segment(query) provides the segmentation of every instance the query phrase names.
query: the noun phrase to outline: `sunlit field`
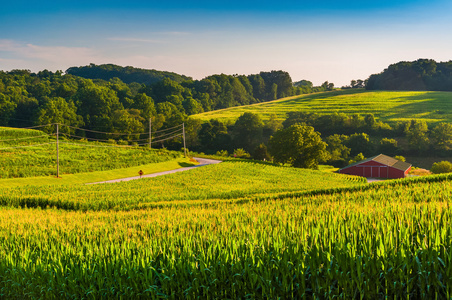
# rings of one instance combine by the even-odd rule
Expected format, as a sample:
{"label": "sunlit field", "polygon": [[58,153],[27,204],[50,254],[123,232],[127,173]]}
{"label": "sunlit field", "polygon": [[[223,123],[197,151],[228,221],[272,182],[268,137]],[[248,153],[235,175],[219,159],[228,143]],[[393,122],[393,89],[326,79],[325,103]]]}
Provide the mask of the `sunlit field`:
{"label": "sunlit field", "polygon": [[208,112],[192,116],[203,120],[216,119],[226,122],[233,122],[241,115],[245,112],[252,112],[260,115],[263,120],[268,120],[271,115],[275,115],[280,119],[286,119],[286,112],[295,111],[301,111],[322,114],[340,113],[353,114],[357,113],[362,115],[372,113],[383,122],[392,122],[416,119],[421,119],[425,120],[429,123],[448,122],[452,119],[452,107],[450,104],[452,100],[452,92],[410,92],[386,91],[345,90],[297,96],[263,103]]}
{"label": "sunlit field", "polygon": [[[109,170],[162,162],[173,160],[183,156],[181,152],[152,149],[145,147],[130,147],[94,142],[68,140],[60,136],[59,155],[60,175]],[[11,178],[56,175],[57,157],[55,136],[39,130],[21,129],[0,127],[0,178]]]}
{"label": "sunlit field", "polygon": [[[452,291],[452,242],[450,197],[452,192],[450,175],[412,180],[390,181],[376,185],[360,185],[314,192],[294,193],[274,197],[270,194],[233,202],[205,200],[206,206],[195,201],[145,209],[129,210],[130,206],[121,206],[121,199],[127,195],[143,201],[152,193],[142,193],[150,186],[163,184],[156,181],[137,181],[134,188],[143,187],[135,192],[126,188],[115,210],[83,211],[74,206],[71,211],[51,208],[15,208],[16,204],[4,202],[10,196],[2,194],[3,206],[0,210],[0,286],[3,297],[60,298],[108,298],[112,297],[187,298],[271,298],[359,298],[376,299],[388,296],[402,298],[449,299]],[[96,189],[87,189],[84,196],[77,187],[73,195],[69,186],[66,191],[52,191],[61,194],[61,203],[67,201],[71,194],[76,198],[83,198],[90,194],[92,199],[104,197],[109,186],[118,195],[118,188],[130,184],[121,183]],[[36,190],[33,196],[29,188],[22,198],[39,203],[41,197],[49,196],[42,190]],[[183,179],[172,175],[173,186],[183,185]],[[193,184],[189,179],[186,186]],[[219,183],[217,178],[211,184]]]}

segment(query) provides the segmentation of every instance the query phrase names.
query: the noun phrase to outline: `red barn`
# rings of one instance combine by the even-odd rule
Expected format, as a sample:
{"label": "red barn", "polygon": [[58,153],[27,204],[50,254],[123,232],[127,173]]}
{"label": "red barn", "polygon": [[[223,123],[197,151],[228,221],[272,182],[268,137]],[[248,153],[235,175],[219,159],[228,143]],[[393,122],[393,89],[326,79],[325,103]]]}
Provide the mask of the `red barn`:
{"label": "red barn", "polygon": [[412,165],[408,163],[400,161],[394,158],[381,154],[355,163],[350,165],[339,170],[338,172],[344,174],[355,175],[370,178],[368,177],[377,178],[389,178],[393,179],[398,178],[403,178],[407,175],[410,170]]}

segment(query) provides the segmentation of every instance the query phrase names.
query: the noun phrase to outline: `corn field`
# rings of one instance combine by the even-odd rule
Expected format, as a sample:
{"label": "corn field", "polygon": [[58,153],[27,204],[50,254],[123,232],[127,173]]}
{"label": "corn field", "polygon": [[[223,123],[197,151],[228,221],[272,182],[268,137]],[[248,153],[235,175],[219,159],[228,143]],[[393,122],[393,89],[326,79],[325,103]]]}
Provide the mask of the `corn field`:
{"label": "corn field", "polygon": [[[142,194],[149,186],[165,185],[164,180],[147,180],[92,187],[66,187],[62,190],[48,191],[27,187],[22,195],[15,188],[1,195],[3,207],[0,212],[0,298],[147,298],[192,299],[199,298],[328,299],[335,298],[358,299],[408,298],[417,299],[450,299],[452,290],[452,209],[450,205],[452,186],[449,175],[410,180],[392,181],[374,185],[332,186],[328,189],[314,190],[269,189],[268,193],[247,194],[242,198],[232,198],[228,201],[219,201],[215,193],[203,200],[202,194],[195,200],[183,195],[166,199],[166,205],[143,208],[127,205],[98,210],[96,205],[57,210],[58,205],[37,205],[33,208],[6,202],[8,198],[36,200],[52,196],[55,203],[101,200],[114,203],[135,197],[138,204],[144,201],[154,193]],[[189,187],[194,182],[171,174],[167,179],[170,186],[183,185]],[[212,175],[222,170],[212,168],[210,190],[222,181]],[[106,199],[109,188],[115,196]],[[244,179],[243,187],[252,184]],[[294,182],[297,177],[288,171]],[[178,199],[186,199],[183,206]]]}
{"label": "corn field", "polygon": [[344,187],[351,187],[364,185],[365,179],[360,177],[336,174],[312,170],[281,167],[253,162],[237,161],[228,161],[220,164],[194,169],[189,172],[172,174],[173,175],[105,185],[43,186],[29,186],[0,190],[0,205],[14,207],[49,207],[70,210],[125,210],[172,206],[179,205],[214,205],[218,202],[235,202],[254,197],[266,197],[298,191],[310,191],[321,188]]}

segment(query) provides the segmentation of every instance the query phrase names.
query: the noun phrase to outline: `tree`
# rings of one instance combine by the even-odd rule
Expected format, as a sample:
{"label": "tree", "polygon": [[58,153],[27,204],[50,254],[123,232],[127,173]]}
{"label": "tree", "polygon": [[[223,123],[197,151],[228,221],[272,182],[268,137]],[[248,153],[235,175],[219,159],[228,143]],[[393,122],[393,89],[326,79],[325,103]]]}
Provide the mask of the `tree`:
{"label": "tree", "polygon": [[431,172],[435,174],[446,173],[448,173],[452,172],[452,163],[448,161],[443,161],[435,163],[434,163],[431,168]]}
{"label": "tree", "polygon": [[421,153],[425,151],[429,148],[429,140],[426,134],[428,132],[428,128],[427,123],[423,120],[411,120],[408,131],[406,133],[409,143],[410,149],[418,153]]}
{"label": "tree", "polygon": [[[39,124],[46,124],[57,123],[79,127],[83,126],[83,120],[81,116],[77,115],[76,111],[76,107],[72,101],[67,102],[66,100],[60,97],[52,98],[39,110],[38,116],[38,120]],[[73,133],[74,130],[66,126],[62,126],[61,132],[66,133]]]}
{"label": "tree", "polygon": [[441,123],[434,128],[432,132],[433,141],[435,149],[442,151],[448,151],[452,149],[452,124],[446,123]]}
{"label": "tree", "polygon": [[202,124],[198,134],[198,137],[201,150],[207,152],[214,153],[219,150],[232,150],[231,139],[227,131],[227,127],[221,122],[217,120],[213,119],[208,122]]}
{"label": "tree", "polygon": [[253,158],[257,160],[270,161],[271,159],[271,157],[265,144],[264,145],[263,143],[256,147],[253,153]]}
{"label": "tree", "polygon": [[363,153],[365,155],[369,155],[371,154],[373,150],[372,143],[370,142],[369,135],[365,133],[355,133],[350,136],[346,144],[350,149],[351,147],[351,155],[355,155],[359,153]]}
{"label": "tree", "polygon": [[0,94],[0,125],[8,125],[10,119],[14,114],[17,105],[9,99],[11,98],[1,93]]}
{"label": "tree", "polygon": [[134,101],[133,108],[139,109],[141,112],[141,116],[146,120],[147,120],[153,116],[156,115],[156,111],[153,99],[145,94],[143,93],[139,93],[134,97]]}
{"label": "tree", "polygon": [[256,146],[261,142],[263,133],[263,123],[259,116],[259,115],[250,112],[246,112],[239,117],[236,122],[233,129],[233,138],[235,146],[243,148],[248,152],[253,151]]}
{"label": "tree", "polygon": [[272,135],[278,130],[282,128],[282,121],[278,119],[276,115],[274,114],[272,114],[267,122],[266,121],[263,130],[263,135],[266,140],[268,140],[270,137]]}
{"label": "tree", "polygon": [[396,154],[398,150],[397,141],[394,139],[392,139],[384,138],[380,140],[379,150],[380,152],[381,153],[392,156]]}
{"label": "tree", "polygon": [[340,167],[344,166],[350,154],[351,149],[345,146],[344,143],[348,140],[348,136],[335,134],[330,136],[326,138],[327,147],[326,149],[329,153],[330,157],[329,162],[336,166]]}
{"label": "tree", "polygon": [[324,161],[329,157],[326,151],[326,143],[322,141],[318,132],[315,132],[313,126],[299,125],[293,125],[285,129],[282,129],[277,132],[270,138],[269,145],[270,154],[274,157],[275,162],[280,163],[287,163],[295,167],[304,168],[318,168],[319,162]]}
{"label": "tree", "polygon": [[365,159],[364,155],[361,153],[358,154],[348,162],[349,165],[354,163],[357,162],[361,161]]}
{"label": "tree", "polygon": [[113,131],[123,133],[128,133],[129,135],[123,137],[129,140],[134,139],[139,139],[139,134],[132,135],[132,133],[139,133],[144,131],[143,123],[145,120],[140,116],[140,112],[136,109],[120,109],[122,110],[117,110],[113,112],[112,118],[113,124]]}

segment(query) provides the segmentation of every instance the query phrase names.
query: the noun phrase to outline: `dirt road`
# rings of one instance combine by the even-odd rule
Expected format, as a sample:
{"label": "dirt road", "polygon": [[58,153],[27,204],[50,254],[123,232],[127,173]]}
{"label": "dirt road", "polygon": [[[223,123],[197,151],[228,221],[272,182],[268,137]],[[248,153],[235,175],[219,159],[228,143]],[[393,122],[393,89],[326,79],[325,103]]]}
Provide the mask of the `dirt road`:
{"label": "dirt road", "polygon": [[112,183],[126,181],[134,180],[142,178],[148,178],[160,176],[173,173],[187,171],[196,168],[212,164],[216,164],[222,162],[219,160],[217,160],[201,158],[194,157],[195,160],[199,162],[199,164],[195,166],[190,167],[186,167],[173,170],[155,173],[149,174],[145,174],[141,176],[137,176],[124,178],[111,180],[98,182],[90,183],[86,183],[89,184],[93,184]]}

